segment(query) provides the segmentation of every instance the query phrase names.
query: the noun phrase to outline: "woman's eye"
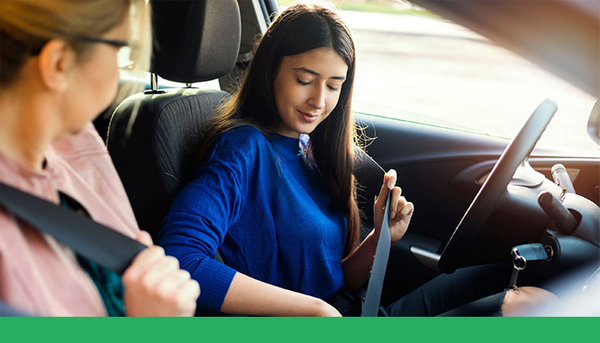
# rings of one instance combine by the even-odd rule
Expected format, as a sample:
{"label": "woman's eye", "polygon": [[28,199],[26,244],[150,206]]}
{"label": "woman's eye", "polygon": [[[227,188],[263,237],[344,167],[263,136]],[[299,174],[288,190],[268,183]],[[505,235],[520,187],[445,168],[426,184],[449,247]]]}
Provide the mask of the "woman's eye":
{"label": "woman's eye", "polygon": [[301,85],[308,85],[311,83],[309,82],[303,81],[297,78],[297,80],[296,78],[297,82]]}
{"label": "woman's eye", "polygon": [[340,88],[339,87],[329,86],[330,85],[326,86],[332,91],[338,91]]}

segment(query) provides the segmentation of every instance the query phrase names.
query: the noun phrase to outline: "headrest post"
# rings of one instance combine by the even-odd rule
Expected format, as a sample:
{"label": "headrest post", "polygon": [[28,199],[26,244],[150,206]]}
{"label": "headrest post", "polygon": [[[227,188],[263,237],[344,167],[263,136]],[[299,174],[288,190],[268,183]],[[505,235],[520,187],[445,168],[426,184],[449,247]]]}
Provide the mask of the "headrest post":
{"label": "headrest post", "polygon": [[154,92],[158,90],[158,75],[155,73],[151,73],[151,90]]}

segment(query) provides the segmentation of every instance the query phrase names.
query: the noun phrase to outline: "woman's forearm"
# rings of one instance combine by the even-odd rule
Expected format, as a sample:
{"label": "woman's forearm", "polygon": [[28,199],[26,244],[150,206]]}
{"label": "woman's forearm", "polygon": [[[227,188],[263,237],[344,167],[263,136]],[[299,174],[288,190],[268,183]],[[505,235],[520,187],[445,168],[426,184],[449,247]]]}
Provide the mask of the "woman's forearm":
{"label": "woman's forearm", "polygon": [[344,273],[344,281],[348,289],[353,290],[358,289],[367,279],[371,270],[377,246],[377,242],[379,235],[373,230],[354,251],[349,254],[346,258],[342,260],[342,266]]}
{"label": "woman's forearm", "polygon": [[222,305],[221,311],[227,313],[245,315],[272,316],[340,316],[339,312],[326,302],[320,299],[274,286],[252,278],[238,272],[235,275],[231,283]]}

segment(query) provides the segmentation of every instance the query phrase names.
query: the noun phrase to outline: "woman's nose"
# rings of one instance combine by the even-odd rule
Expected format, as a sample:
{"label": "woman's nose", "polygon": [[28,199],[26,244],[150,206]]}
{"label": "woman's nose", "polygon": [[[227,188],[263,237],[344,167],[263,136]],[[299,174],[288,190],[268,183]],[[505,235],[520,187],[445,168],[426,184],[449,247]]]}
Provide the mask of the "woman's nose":
{"label": "woman's nose", "polygon": [[309,103],[313,106],[318,109],[321,109],[325,107],[325,93],[326,95],[325,89],[326,85],[321,85],[319,86],[314,88]]}

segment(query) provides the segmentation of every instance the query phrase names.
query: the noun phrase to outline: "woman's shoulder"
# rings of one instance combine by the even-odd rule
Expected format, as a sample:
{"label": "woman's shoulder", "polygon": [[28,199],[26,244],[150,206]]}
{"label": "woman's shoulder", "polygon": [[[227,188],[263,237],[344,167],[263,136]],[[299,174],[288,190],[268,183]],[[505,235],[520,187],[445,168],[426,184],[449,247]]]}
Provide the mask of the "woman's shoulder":
{"label": "woman's shoulder", "polygon": [[232,148],[239,147],[246,151],[252,150],[263,147],[270,144],[266,136],[256,127],[248,125],[245,125],[234,128],[228,130],[219,135],[215,140],[216,145],[225,146]]}
{"label": "woman's shoulder", "polygon": [[269,139],[256,127],[248,125],[244,125],[227,130],[216,137],[207,151],[205,158],[205,162],[217,159],[223,161],[228,161],[235,164],[244,163],[248,161],[253,160],[259,155],[272,149]]}
{"label": "woman's shoulder", "polygon": [[240,138],[245,140],[249,139],[256,140],[263,140],[267,141],[265,136],[257,127],[250,125],[243,125],[228,130],[221,134],[220,137],[224,137],[226,139],[236,139]]}

